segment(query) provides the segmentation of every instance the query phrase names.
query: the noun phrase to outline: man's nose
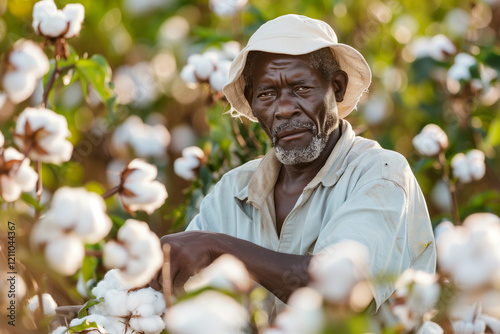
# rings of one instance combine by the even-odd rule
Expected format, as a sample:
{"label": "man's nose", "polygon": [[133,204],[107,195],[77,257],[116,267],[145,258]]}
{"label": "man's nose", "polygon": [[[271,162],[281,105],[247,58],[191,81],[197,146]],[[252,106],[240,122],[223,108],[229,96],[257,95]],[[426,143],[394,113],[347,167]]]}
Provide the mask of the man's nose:
{"label": "man's nose", "polygon": [[298,116],[302,113],[299,107],[295,102],[293,98],[293,94],[287,93],[282,93],[278,98],[276,102],[276,110],[274,115],[277,120],[290,119]]}

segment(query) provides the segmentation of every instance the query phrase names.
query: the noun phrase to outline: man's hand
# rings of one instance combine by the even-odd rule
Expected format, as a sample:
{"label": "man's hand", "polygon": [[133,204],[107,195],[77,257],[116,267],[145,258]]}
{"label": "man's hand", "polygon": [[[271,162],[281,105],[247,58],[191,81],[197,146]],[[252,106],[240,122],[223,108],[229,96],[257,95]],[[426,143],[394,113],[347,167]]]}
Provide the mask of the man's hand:
{"label": "man's hand", "polygon": [[[236,238],[225,234],[202,231],[188,231],[167,235],[161,238],[161,244],[170,244],[170,262],[172,287],[174,294],[178,295],[184,292],[184,284],[191,277],[209,265],[222,254],[231,254],[243,262],[252,276],[262,285],[282,300],[286,302],[291,293],[298,288],[309,283],[308,266],[312,256],[288,254],[276,252],[254,244],[248,241]],[[160,290],[159,279],[150,283],[151,287]]]}
{"label": "man's hand", "polygon": [[162,247],[165,243],[170,245],[170,271],[173,293],[177,295],[184,293],[184,285],[188,279],[212,263],[220,254],[216,249],[216,241],[217,233],[202,231],[187,231],[163,236],[161,240]]}

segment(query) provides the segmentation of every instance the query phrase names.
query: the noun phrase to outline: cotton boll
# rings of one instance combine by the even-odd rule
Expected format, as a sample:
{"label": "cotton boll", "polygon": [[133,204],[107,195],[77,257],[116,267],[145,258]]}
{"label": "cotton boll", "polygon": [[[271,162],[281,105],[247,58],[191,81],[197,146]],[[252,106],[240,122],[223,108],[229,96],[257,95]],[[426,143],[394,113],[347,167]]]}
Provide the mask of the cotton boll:
{"label": "cotton boll", "polygon": [[486,167],[484,162],[485,158],[484,154],[482,151],[474,149],[468,152],[467,154],[459,153],[454,156],[451,162],[453,174],[460,182],[467,183],[472,181],[481,179],[484,176]]}
{"label": "cotton boll", "polygon": [[16,71],[10,71],[5,73],[3,77],[3,85],[4,89],[8,96],[11,101],[16,104],[20,103],[27,99],[32,95],[35,90],[37,79],[34,73],[30,72]]}
{"label": "cotton boll", "polygon": [[186,64],[182,69],[180,75],[181,79],[186,83],[188,87],[194,87],[198,84],[198,80],[195,73],[195,66],[192,64]]}
{"label": "cotton boll", "polygon": [[37,79],[43,77],[49,70],[50,66],[48,58],[41,48],[30,40],[21,40],[15,44],[13,51],[9,55],[9,60],[10,64],[14,66],[17,72],[18,71],[33,73]]}
{"label": "cotton boll", "polygon": [[345,240],[327,248],[314,257],[309,267],[309,272],[312,278],[313,282],[311,286],[318,290],[324,297],[327,300],[334,303],[340,303],[346,301],[350,294],[355,284],[366,279],[368,274],[366,268],[368,268],[368,252],[365,246],[353,240]]}
{"label": "cotton boll", "polygon": [[431,191],[431,199],[434,205],[442,211],[449,212],[452,210],[451,201],[451,197],[447,183],[442,180],[438,180],[434,186]]}
{"label": "cotton boll", "polygon": [[165,322],[167,330],[173,334],[188,333],[220,334],[221,333],[245,333],[244,328],[247,326],[249,317],[247,310],[233,299],[227,296],[214,291],[206,291],[193,298],[175,304],[165,315]]}
{"label": "cotton boll", "polygon": [[145,317],[131,317],[129,324],[134,330],[138,332],[142,332],[145,334],[158,334],[165,328],[165,324],[160,316],[156,315],[157,316]]}
{"label": "cotton boll", "polygon": [[30,162],[29,159],[25,158],[22,154],[13,148],[9,147],[10,148],[3,149],[0,153],[0,196],[7,202],[11,202],[15,201],[20,197],[21,193],[30,191],[34,189],[39,175],[29,166]]}
{"label": "cotton boll", "polygon": [[243,10],[247,3],[247,0],[210,0],[209,3],[210,9],[217,15],[221,17],[230,17],[235,15],[239,12]]}
{"label": "cotton boll", "polygon": [[127,317],[130,313],[126,306],[127,302],[128,294],[126,290],[109,290],[105,292],[104,297],[107,314],[117,317]]}
{"label": "cotton boll", "polygon": [[412,142],[415,148],[421,155],[428,156],[433,156],[437,155],[440,151],[446,149],[448,146],[448,138],[445,132],[438,126],[434,124],[427,124],[418,135],[413,138]]}
{"label": "cotton boll", "polygon": [[70,323],[70,327],[76,326],[80,325],[86,321],[90,322],[89,323],[93,322],[100,326],[105,327],[108,323],[108,321],[106,317],[101,315],[94,314],[92,315],[85,316],[81,318],[77,318],[73,319]]}
{"label": "cotton boll", "polygon": [[443,61],[447,59],[450,55],[455,54],[457,50],[455,46],[447,36],[439,34],[432,37],[430,41],[429,50],[429,55],[434,59],[438,61]]}
{"label": "cotton boll", "polygon": [[290,297],[288,303],[289,307],[283,312],[277,316],[275,324],[281,330],[286,333],[307,334],[320,333],[324,322],[323,311],[322,307],[323,301],[322,296],[316,291],[310,288],[307,287],[296,290]]}
{"label": "cotton boll", "polygon": [[74,235],[66,235],[60,239],[51,241],[46,245],[45,252],[45,256],[51,268],[63,275],[68,276],[74,274],[81,266],[85,253],[83,245],[80,240]]}
{"label": "cotton boll", "polygon": [[444,330],[436,323],[431,321],[427,321],[423,323],[423,324],[419,329],[416,334],[443,334],[444,332]]}
{"label": "cotton boll", "polygon": [[108,268],[121,268],[125,267],[128,259],[128,254],[124,247],[117,243],[113,241],[108,241],[105,245],[103,249],[103,258],[104,266]]}
{"label": "cotton boll", "polygon": [[215,69],[215,65],[213,59],[208,55],[203,54],[205,55],[200,55],[199,57],[191,58],[191,59],[190,63],[194,66],[195,73],[197,77],[201,80],[208,80],[210,75]]}
{"label": "cotton boll", "polygon": [[83,5],[77,3],[75,4],[68,4],[64,7],[63,11],[66,17],[70,24],[68,30],[64,36],[66,38],[71,38],[79,34],[80,32],[83,20],[84,20],[85,12]]}
{"label": "cotton boll", "polygon": [[34,4],[33,11],[33,20],[32,25],[33,23],[33,28],[38,34],[39,32],[39,27],[40,21],[49,19],[53,13],[57,12],[57,7],[54,2],[53,0],[47,0],[43,1],[39,1]]}
{"label": "cotton boll", "polygon": [[241,45],[239,42],[235,41],[229,41],[223,44],[223,53],[226,59],[232,60],[238,55],[241,50]]}
{"label": "cotton boll", "polygon": [[[44,315],[47,316],[51,316],[56,314],[56,312],[57,304],[51,295],[47,293],[43,293],[42,295]],[[39,297],[40,296],[36,295],[27,300],[27,308],[30,312],[35,313],[38,309],[40,306],[40,302]]]}
{"label": "cotton boll", "polygon": [[51,13],[50,18],[44,19],[41,20],[38,27],[38,31],[43,35],[49,37],[55,38],[61,36],[65,32],[68,27],[68,23],[65,15],[60,9],[55,12]]}
{"label": "cotton boll", "polygon": [[109,290],[126,290],[130,287],[126,285],[126,284],[122,279],[119,270],[115,269],[108,271],[104,277],[104,279],[99,282],[96,287],[93,288],[92,293],[97,299],[104,297],[106,292]]}
{"label": "cotton boll", "polygon": [[4,146],[5,140],[5,139],[2,133],[0,131],[0,148]]}
{"label": "cotton boll", "polygon": [[133,243],[134,241],[146,238],[149,236],[150,230],[148,224],[144,222],[133,219],[127,219],[124,224],[119,230],[117,234],[117,238],[121,241],[127,243]]}

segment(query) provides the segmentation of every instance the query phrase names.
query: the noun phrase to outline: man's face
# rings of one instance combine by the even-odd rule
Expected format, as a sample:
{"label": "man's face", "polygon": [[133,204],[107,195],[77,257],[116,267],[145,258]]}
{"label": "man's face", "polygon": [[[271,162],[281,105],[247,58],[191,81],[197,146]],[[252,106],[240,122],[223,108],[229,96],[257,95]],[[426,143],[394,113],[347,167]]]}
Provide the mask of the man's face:
{"label": "man's face", "polygon": [[338,115],[335,96],[335,82],[324,79],[320,72],[310,65],[310,55],[300,55],[296,56],[261,52],[256,59],[253,80],[253,91],[252,96],[247,96],[253,113],[271,140],[278,158],[282,163],[292,165],[310,162],[318,158],[324,149],[331,134],[338,126]]}

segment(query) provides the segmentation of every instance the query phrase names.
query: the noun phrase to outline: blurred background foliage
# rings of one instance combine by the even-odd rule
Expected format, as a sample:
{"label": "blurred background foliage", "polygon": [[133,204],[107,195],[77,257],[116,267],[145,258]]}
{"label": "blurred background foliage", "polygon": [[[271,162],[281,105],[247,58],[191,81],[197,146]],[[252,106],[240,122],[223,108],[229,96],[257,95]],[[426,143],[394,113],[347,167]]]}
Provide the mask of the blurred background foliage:
{"label": "blurred background foliage", "polygon": [[[433,159],[418,157],[412,145],[412,139],[428,123],[438,124],[449,135],[450,147],[445,154],[449,162],[456,153],[478,148],[486,153],[487,173],[482,180],[467,184],[458,184],[458,200],[461,216],[480,211],[500,212],[500,126],[498,73],[500,69],[500,1],[434,0],[427,1],[363,0],[296,0],[250,0],[243,11],[232,17],[220,17],[210,10],[208,0],[113,0],[101,1],[81,0],[86,9],[84,25],[80,36],[68,41],[80,57],[98,55],[105,56],[112,70],[118,103],[113,110],[93,99],[91,94],[85,99],[78,84],[65,86],[62,79],[56,88],[52,108],[67,118],[75,147],[72,160],[61,166],[45,165],[42,175],[45,189],[52,191],[63,185],[82,186],[101,193],[110,187],[108,166],[116,157],[111,146],[111,134],[129,115],[137,115],[146,122],[166,124],[172,138],[165,155],[149,160],[159,167],[159,179],[166,184],[169,196],[165,205],[152,215],[138,214],[138,219],[148,221],[152,229],[160,235],[181,229],[196,212],[198,203],[224,172],[265,153],[271,146],[257,124],[232,119],[222,113],[230,108],[227,103],[205,85],[193,88],[186,85],[179,75],[189,56],[233,39],[244,45],[251,34],[265,21],[287,13],[301,14],[329,22],[337,33],[340,42],[353,46],[364,55],[372,69],[373,80],[369,93],[364,95],[357,109],[347,119],[360,135],[379,141],[383,147],[398,151],[409,160],[427,199],[433,223],[451,216],[447,190],[439,187],[443,172]],[[15,41],[24,38],[42,42],[31,26],[34,0],[0,0],[0,53],[5,54]],[[173,170],[173,161],[181,155],[182,148],[191,145],[202,147],[208,157],[207,162],[199,171],[199,177],[192,183],[177,177]],[[467,52],[477,59],[478,65],[473,77],[485,83],[479,88],[466,80],[461,80],[458,87],[447,80],[447,71],[453,63],[454,53]],[[417,57],[411,49],[414,42],[421,37],[432,37],[439,34],[445,34],[457,48],[451,56],[444,53],[437,60],[431,57]],[[0,127],[7,140],[11,139],[15,117],[23,108],[3,108],[0,117]],[[128,218],[115,199],[107,199],[110,212],[118,220]],[[121,82],[116,78],[120,71],[134,71],[134,82]],[[479,72],[486,66],[497,70],[497,75],[486,82]],[[55,1],[59,8],[74,1]],[[37,103],[35,98],[23,104]]]}

